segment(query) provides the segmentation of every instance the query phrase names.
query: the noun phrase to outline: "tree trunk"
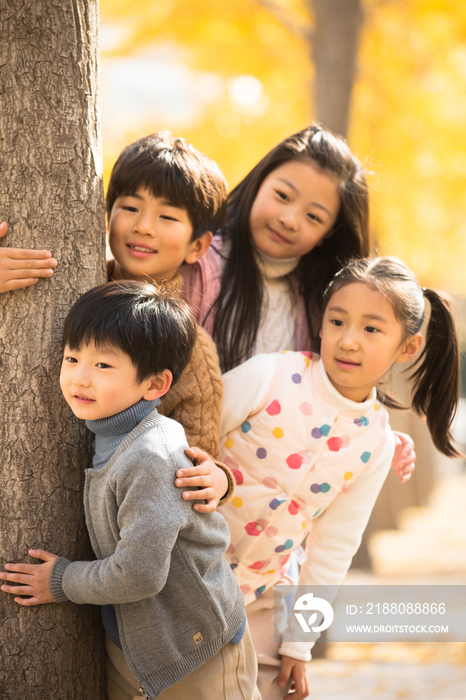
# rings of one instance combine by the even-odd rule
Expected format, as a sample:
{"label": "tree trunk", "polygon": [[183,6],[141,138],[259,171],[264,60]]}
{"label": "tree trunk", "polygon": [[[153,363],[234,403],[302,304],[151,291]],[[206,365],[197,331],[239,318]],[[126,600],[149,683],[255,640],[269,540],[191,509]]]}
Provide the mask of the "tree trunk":
{"label": "tree trunk", "polygon": [[[98,70],[97,38],[98,0],[0,0],[0,10],[3,24],[0,57],[0,218],[10,223],[8,246],[47,249],[60,261],[52,280],[42,280],[33,288],[0,295],[0,400],[2,421],[0,427],[1,464],[0,567],[10,561],[32,561],[27,554],[29,547],[42,548],[74,560],[93,558],[85,529],[83,509],[83,472],[92,459],[88,432],[72,415],[58,388],[62,323],[72,303],[87,289],[105,280],[105,252],[100,130],[97,98]],[[0,592],[1,649],[0,688],[1,700],[36,699],[97,700],[103,697],[102,636],[98,608],[70,603],[24,608],[14,603],[13,597]]]}
{"label": "tree trunk", "polygon": [[313,58],[315,66],[314,96],[317,121],[337,134],[347,137],[350,111],[351,95],[355,73],[358,38],[362,20],[361,0],[311,0],[315,16],[315,30],[313,36]]}

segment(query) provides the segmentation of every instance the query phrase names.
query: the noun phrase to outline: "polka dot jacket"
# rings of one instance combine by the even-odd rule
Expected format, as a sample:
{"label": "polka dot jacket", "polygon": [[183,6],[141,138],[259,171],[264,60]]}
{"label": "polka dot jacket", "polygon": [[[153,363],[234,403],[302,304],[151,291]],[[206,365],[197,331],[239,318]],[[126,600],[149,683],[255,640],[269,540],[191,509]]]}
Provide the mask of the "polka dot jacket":
{"label": "polka dot jacket", "polygon": [[258,381],[257,375],[274,367],[273,376],[267,377],[265,393],[260,402],[240,425],[221,438],[221,459],[232,469],[237,485],[234,499],[221,510],[231,530],[231,543],[226,555],[237,578],[248,605],[285,576],[291,552],[308,536],[306,548],[307,560],[301,568],[300,584],[339,584],[344,577],[359,543],[374,503],[388,471],[394,451],[394,439],[387,421],[387,412],[376,399],[375,389],[364,403],[356,403],[341,396],[329,381],[319,357],[310,353],[287,352],[271,355],[258,355],[225,375],[224,411],[235,402],[243,385],[245,393],[252,390],[247,386]]}

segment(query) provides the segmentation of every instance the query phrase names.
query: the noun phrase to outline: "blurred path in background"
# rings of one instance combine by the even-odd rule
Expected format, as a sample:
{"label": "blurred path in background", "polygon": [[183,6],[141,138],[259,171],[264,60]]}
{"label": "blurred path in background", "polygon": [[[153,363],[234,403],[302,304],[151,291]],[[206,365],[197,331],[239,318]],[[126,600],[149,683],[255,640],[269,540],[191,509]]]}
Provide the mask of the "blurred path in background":
{"label": "blurred path in background", "polygon": [[[327,658],[313,660],[310,665],[311,689],[310,700],[466,700],[466,643],[399,643],[358,644],[332,643],[330,634]],[[399,529],[376,532],[370,539],[369,548],[373,565],[372,573],[351,569],[345,581],[349,584],[466,584],[466,471],[463,463],[439,458],[436,467],[437,477],[428,506],[405,509],[397,516]]]}

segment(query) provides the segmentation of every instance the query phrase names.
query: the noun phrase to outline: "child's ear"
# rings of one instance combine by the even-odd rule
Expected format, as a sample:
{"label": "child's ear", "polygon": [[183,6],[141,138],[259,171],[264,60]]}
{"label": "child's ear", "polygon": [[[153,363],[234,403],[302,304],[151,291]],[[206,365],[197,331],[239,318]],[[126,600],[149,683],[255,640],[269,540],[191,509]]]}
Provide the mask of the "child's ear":
{"label": "child's ear", "polygon": [[213,236],[212,232],[208,231],[201,236],[192,242],[190,249],[184,261],[189,264],[193,264],[206,252],[210,245],[212,241]]}
{"label": "child's ear", "polygon": [[422,333],[417,333],[409,338],[403,343],[401,351],[396,361],[400,363],[406,362],[414,359],[420,348],[422,343]]}
{"label": "child's ear", "polygon": [[172,383],[173,377],[171,371],[166,369],[159,374],[152,377],[148,380],[148,386],[142,398],[149,401],[159,398],[167,393]]}

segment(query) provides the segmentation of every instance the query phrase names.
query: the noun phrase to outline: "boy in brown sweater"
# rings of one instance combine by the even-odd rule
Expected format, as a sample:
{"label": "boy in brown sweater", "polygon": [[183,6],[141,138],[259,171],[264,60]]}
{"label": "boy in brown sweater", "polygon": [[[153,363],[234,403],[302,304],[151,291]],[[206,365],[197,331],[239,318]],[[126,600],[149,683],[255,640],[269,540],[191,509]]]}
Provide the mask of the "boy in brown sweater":
{"label": "boy in brown sweater", "polygon": [[[112,259],[108,261],[108,280],[136,279],[156,283],[171,296],[179,297],[183,278],[177,272],[183,263],[193,264],[206,252],[212,240],[212,234],[223,222],[226,210],[227,183],[217,164],[184,140],[164,131],[141,138],[123,150],[113,168],[106,197],[107,223]],[[177,474],[176,486],[203,489],[183,492],[184,500],[203,499],[205,504],[195,503],[194,509],[209,513],[232,498],[235,482],[227,466],[213,463],[219,456],[218,436],[222,393],[222,380],[214,343],[204,330],[198,326],[197,339],[191,361],[176,385],[162,401],[159,412],[183,424],[189,445],[195,448],[188,453],[199,465]],[[49,252],[0,247],[0,293],[33,285],[42,277],[51,277],[57,262]],[[0,240],[7,232],[6,222],[0,225]]]}
{"label": "boy in brown sweater", "polygon": [[[108,280],[136,279],[154,282],[171,296],[179,297],[182,285],[182,276],[177,272],[183,263],[193,264],[205,253],[212,240],[212,232],[219,228],[224,219],[227,185],[223,175],[214,161],[198,151],[188,142],[165,131],[141,138],[124,149],[113,167],[106,197],[107,221],[110,249],[114,258],[108,261]],[[195,504],[194,509],[209,512],[231,499],[234,489],[234,477],[225,465],[215,465],[201,450],[215,460],[219,457],[219,428],[222,392],[222,381],[215,345],[206,332],[199,325],[191,361],[173,389],[161,402],[159,412],[183,424],[189,445],[194,448],[190,453],[199,466],[177,472],[176,486],[201,487],[203,491],[183,492],[183,499],[205,499],[205,505]]]}

